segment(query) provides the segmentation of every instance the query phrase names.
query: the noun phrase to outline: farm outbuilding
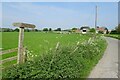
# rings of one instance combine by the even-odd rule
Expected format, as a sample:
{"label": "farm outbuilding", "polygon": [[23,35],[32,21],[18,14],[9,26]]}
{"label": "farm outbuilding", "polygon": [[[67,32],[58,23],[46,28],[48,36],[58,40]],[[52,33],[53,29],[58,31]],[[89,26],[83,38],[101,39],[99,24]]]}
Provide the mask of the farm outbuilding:
{"label": "farm outbuilding", "polygon": [[75,29],[75,33],[81,33],[80,29],[78,27],[76,31]]}

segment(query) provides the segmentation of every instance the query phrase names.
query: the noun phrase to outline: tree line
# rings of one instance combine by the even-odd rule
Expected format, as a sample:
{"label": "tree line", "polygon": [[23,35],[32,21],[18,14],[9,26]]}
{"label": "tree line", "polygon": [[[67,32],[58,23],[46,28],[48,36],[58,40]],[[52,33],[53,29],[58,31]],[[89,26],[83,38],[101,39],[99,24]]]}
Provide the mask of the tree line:
{"label": "tree line", "polygon": [[[24,29],[25,32],[30,32],[34,31],[35,32],[48,31],[63,31],[61,30],[63,29],[59,28],[52,30],[52,28],[43,28],[42,30],[36,29]],[[0,28],[0,32],[19,32],[19,29],[17,28],[13,29],[9,28]]]}
{"label": "tree line", "polygon": [[119,23],[117,27],[115,27],[115,29],[111,31],[111,34],[120,34],[120,25]]}
{"label": "tree line", "polygon": [[[42,30],[36,29],[24,29],[25,32],[30,32],[34,31],[35,32],[39,32],[43,31],[47,32],[50,31],[48,32],[53,31],[68,31],[69,32],[77,30],[77,28],[73,27],[75,28],[70,29],[66,30],[68,29],[64,30],[63,30],[60,28],[54,29],[54,30],[51,28],[43,28]],[[0,28],[0,32],[19,32],[19,29],[17,28],[13,29],[9,28]],[[120,23],[117,27],[116,26],[114,30],[111,30],[111,34],[120,34]],[[91,27],[90,32],[95,32],[95,30],[96,29],[92,28]]]}

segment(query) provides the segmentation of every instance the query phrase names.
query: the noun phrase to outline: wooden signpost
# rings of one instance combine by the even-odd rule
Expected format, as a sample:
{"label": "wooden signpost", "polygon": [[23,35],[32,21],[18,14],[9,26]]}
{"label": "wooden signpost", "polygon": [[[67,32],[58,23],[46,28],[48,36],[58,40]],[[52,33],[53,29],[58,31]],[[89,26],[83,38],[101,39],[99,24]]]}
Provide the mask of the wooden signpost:
{"label": "wooden signpost", "polygon": [[17,63],[20,64],[24,62],[24,57],[23,53],[24,49],[23,45],[24,37],[24,28],[35,28],[35,25],[31,24],[23,23],[13,23],[13,26],[19,27],[19,37],[18,50],[18,54]]}

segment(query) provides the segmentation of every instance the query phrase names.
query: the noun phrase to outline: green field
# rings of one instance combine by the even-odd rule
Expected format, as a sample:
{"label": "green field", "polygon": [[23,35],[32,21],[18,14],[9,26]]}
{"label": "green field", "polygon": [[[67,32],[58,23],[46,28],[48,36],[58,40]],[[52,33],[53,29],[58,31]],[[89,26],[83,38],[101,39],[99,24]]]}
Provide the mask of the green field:
{"label": "green field", "polygon": [[[71,46],[75,44],[79,41],[80,42],[82,42],[89,39],[89,36],[88,35],[74,34],[63,34],[51,33],[35,32],[25,32],[24,35],[24,46],[27,47],[31,54],[32,55],[39,55],[43,53],[43,54],[47,53],[50,49],[53,50],[51,49],[55,49],[57,43],[60,42],[60,45],[63,46]],[[19,33],[17,32],[3,32],[2,35],[2,47],[3,51],[6,50],[10,49],[15,48],[18,46],[18,39]],[[17,52],[15,52],[11,53],[2,55],[2,60],[7,58],[12,57],[17,55]],[[4,66],[7,67],[5,66],[11,64],[14,63],[10,61],[10,63],[9,62],[2,65]],[[32,56],[29,57],[32,58]]]}
{"label": "green field", "polygon": [[[28,50],[32,52],[33,55],[38,55],[42,53],[47,53],[48,50],[53,49],[54,49],[57,43],[60,42],[60,45],[65,46],[70,46],[77,43],[78,41],[81,42],[82,42],[89,39],[89,36],[85,35],[75,34],[61,34],[51,33],[35,32],[25,32],[24,37],[24,46],[28,48]],[[13,49],[11,48],[16,48],[18,45],[18,39],[19,33],[17,32],[3,32],[2,35],[2,49],[4,50]],[[13,55],[12,53],[11,55]]]}
{"label": "green field", "polygon": [[[32,51],[32,53],[37,54],[44,53],[50,49],[54,49],[58,41],[59,42],[61,42],[59,43],[63,46],[69,46],[77,43],[78,41],[83,42],[85,40],[89,39],[89,37],[85,35],[84,36],[79,34],[62,34],[50,33],[34,32],[25,32],[24,39],[24,46],[28,48],[28,50]],[[18,35],[20,35],[16,32],[6,32],[2,33],[2,46],[3,50],[5,50],[15,48],[18,46]]]}

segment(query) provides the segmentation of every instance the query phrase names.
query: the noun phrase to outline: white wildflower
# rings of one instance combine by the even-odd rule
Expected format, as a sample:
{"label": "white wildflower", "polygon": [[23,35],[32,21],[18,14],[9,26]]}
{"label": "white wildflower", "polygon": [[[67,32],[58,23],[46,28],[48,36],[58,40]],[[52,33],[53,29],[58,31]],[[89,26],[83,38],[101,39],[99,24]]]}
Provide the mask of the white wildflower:
{"label": "white wildflower", "polygon": [[34,57],[34,55],[30,56],[33,57]]}

